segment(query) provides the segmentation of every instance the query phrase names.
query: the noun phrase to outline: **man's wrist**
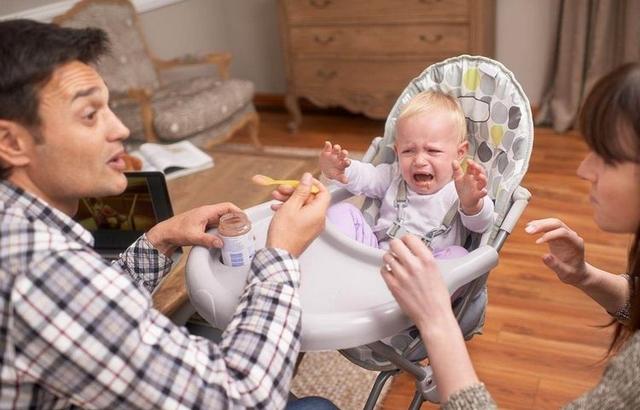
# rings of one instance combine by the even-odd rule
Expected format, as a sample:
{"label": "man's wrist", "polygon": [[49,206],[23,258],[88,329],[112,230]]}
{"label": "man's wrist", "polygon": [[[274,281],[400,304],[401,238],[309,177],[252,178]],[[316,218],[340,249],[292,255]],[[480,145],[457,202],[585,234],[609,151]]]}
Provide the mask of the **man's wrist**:
{"label": "man's wrist", "polygon": [[160,225],[156,225],[156,226],[146,233],[146,237],[149,242],[154,248],[167,257],[171,257],[177,248],[177,247],[169,243],[165,239],[159,229],[156,228]]}

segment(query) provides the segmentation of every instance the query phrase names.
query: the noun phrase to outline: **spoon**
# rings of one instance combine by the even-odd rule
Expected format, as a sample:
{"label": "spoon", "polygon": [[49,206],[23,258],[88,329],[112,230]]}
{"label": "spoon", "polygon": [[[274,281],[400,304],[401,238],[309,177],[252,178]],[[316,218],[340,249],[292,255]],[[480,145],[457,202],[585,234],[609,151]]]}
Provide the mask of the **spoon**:
{"label": "spoon", "polygon": [[[263,175],[257,174],[252,177],[252,181],[257,184],[262,186],[277,185],[286,185],[295,188],[299,185],[300,180],[282,180],[274,179],[270,177]],[[312,185],[311,189],[311,193],[315,194],[319,192],[319,189],[315,186]]]}

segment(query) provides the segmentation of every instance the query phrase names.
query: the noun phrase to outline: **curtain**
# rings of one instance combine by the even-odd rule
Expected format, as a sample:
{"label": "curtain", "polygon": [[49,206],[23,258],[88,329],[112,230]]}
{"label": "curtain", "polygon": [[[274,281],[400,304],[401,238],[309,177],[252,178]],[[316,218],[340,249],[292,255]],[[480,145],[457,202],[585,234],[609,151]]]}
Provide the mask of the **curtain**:
{"label": "curtain", "polygon": [[633,61],[640,61],[640,0],[562,0],[559,4],[558,34],[554,60],[550,78],[536,120],[536,125],[552,125],[557,132],[564,132],[574,125],[580,106],[591,88],[598,79],[613,69],[626,62]]}

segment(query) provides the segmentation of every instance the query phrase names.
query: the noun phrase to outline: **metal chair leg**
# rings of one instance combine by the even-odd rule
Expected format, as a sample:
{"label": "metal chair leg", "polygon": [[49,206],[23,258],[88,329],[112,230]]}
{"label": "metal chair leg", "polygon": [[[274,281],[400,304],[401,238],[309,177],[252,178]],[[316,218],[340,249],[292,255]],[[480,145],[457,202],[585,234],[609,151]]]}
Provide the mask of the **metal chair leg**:
{"label": "metal chair leg", "polygon": [[384,371],[379,373],[374,383],[366,403],[363,410],[373,410],[376,404],[380,394],[387,380],[392,376],[398,373],[400,370],[392,370],[388,371]]}
{"label": "metal chair leg", "polygon": [[416,391],[413,398],[412,402],[410,403],[409,410],[419,410],[424,400],[420,391]]}
{"label": "metal chair leg", "polygon": [[401,369],[413,375],[418,380],[424,380],[427,376],[427,374],[423,368],[398,354],[393,348],[379,341],[367,345],[372,351],[382,356]]}

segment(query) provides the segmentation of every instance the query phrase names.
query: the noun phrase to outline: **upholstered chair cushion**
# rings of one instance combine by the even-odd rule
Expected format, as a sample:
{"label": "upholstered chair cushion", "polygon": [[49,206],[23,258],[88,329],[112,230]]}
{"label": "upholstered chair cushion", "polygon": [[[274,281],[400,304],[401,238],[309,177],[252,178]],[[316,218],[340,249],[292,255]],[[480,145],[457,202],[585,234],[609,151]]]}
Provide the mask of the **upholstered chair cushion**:
{"label": "upholstered chair cushion", "polygon": [[[209,77],[201,77],[172,83],[157,89],[152,96],[152,105],[154,112],[153,124],[157,135],[160,140],[170,141],[179,140],[197,133],[221,123],[252,100],[254,89],[253,83],[249,81],[236,79],[226,80],[219,80]],[[122,97],[112,99],[111,107],[116,114],[130,130],[133,139],[144,139],[142,118],[139,107],[133,99]]]}
{"label": "upholstered chair cushion", "polygon": [[135,9],[127,2],[102,2],[93,7],[86,7],[78,10],[72,18],[63,22],[64,26],[76,28],[93,27],[99,27],[107,33],[111,44],[111,53],[101,58],[98,69],[112,93],[125,93],[132,88],[142,88],[152,90],[160,85],[159,79],[152,60],[149,56],[143,38],[134,21]]}
{"label": "upholstered chair cushion", "polygon": [[53,21],[68,28],[99,27],[107,33],[111,43],[111,53],[100,60],[97,68],[105,80],[111,94],[110,107],[130,130],[129,146],[145,141],[171,142],[187,138],[191,141],[205,148],[228,139],[237,131],[246,129],[255,145],[261,147],[258,136],[259,118],[252,103],[254,87],[249,80],[228,79],[228,70],[231,59],[230,53],[204,53],[200,55],[187,55],[168,60],[156,59],[148,49],[141,30],[135,8],[129,0],[81,0],[63,15],[56,17]]}

